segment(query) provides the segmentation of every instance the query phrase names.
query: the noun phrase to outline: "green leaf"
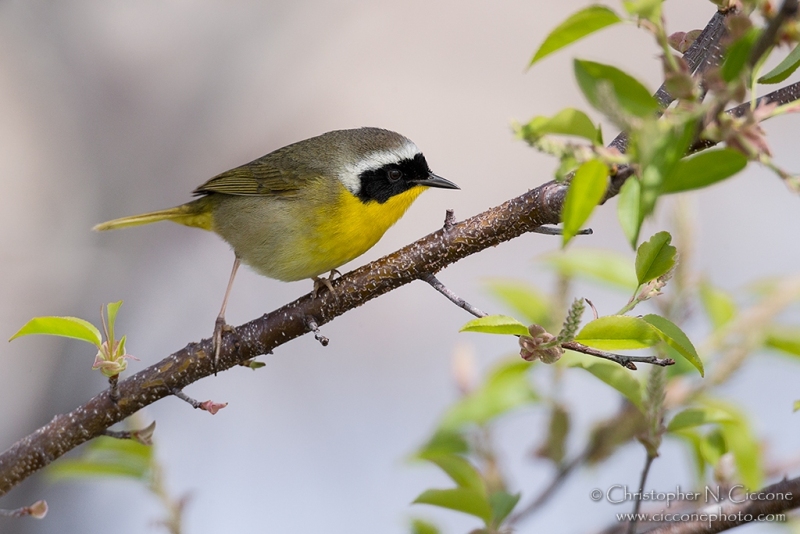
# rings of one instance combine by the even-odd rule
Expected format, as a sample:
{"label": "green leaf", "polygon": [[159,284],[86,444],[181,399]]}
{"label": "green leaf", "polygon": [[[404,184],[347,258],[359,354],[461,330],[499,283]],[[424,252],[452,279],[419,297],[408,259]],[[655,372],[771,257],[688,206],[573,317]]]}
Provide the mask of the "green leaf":
{"label": "green leaf", "polygon": [[130,439],[118,439],[102,436],[91,441],[85,452],[83,457],[88,460],[135,464],[149,465],[153,462],[154,456],[154,452],[153,447],[145,445],[137,441]]}
{"label": "green leaf", "polygon": [[607,283],[627,291],[635,290],[637,286],[636,276],[630,261],[622,255],[605,250],[575,249],[564,252],[559,252],[546,256],[542,259],[546,265],[553,267],[565,277],[580,277]]}
{"label": "green leaf", "polygon": [[153,461],[153,448],[132,440],[120,440],[102,436],[92,441],[81,458],[61,460],[52,464],[47,469],[48,476],[56,480],[97,477],[120,477],[147,480],[151,472]]}
{"label": "green leaf", "polygon": [[468,322],[461,328],[460,332],[477,332],[495,334],[528,335],[528,327],[524,325],[512,317],[501,315],[491,315],[478,318]]}
{"label": "green leaf", "polygon": [[752,491],[762,487],[763,479],[763,471],[761,466],[760,449],[758,441],[754,435],[745,417],[732,407],[728,407],[728,411],[736,421],[729,423],[721,423],[719,427],[728,448],[733,454],[736,462],[737,469],[745,486]]}
{"label": "green leaf", "polygon": [[434,524],[419,518],[414,518],[411,522],[411,534],[441,534],[440,529]]}
{"label": "green leaf", "polygon": [[735,421],[728,412],[709,406],[710,407],[694,408],[687,409],[676,414],[670,422],[667,428],[668,432],[674,432],[690,428],[707,424]]}
{"label": "green leaf", "polygon": [[703,377],[704,375],[704,369],[703,364],[692,343],[683,331],[675,324],[663,317],[652,314],[643,316],[642,319],[651,325],[662,340],[679,353],[695,367]]}
{"label": "green leaf", "polygon": [[538,116],[520,128],[520,135],[531,144],[545,135],[551,134],[575,136],[584,138],[595,144],[601,143],[601,136],[598,128],[586,114],[581,111],[571,108],[565,108],[552,117]]}
{"label": "green leaf", "polygon": [[563,461],[566,454],[566,441],[569,433],[570,425],[570,416],[568,411],[562,406],[558,404],[554,404],[551,410],[546,441],[535,451],[536,457],[550,459],[556,466],[560,466]]}
{"label": "green leaf", "polygon": [[783,81],[796,71],[800,64],[800,44],[798,44],[778,65],[762,77],[758,79],[758,82],[764,84],[770,84],[779,83]]}
{"label": "green leaf", "polygon": [[599,5],[592,5],[581,10],[572,15],[558,26],[548,35],[531,60],[529,66],[531,66],[546,56],[603,28],[621,22],[619,16],[609,8]]}
{"label": "green leaf", "polygon": [[107,304],[107,315],[108,319],[109,339],[116,339],[114,334],[114,330],[117,314],[119,309],[122,304],[122,300],[116,302]]}
{"label": "green leaf", "polygon": [[480,518],[488,525],[491,522],[492,510],[486,496],[478,491],[470,488],[453,488],[451,489],[434,489],[428,490],[419,495],[413,502],[416,504],[428,504],[462,512]]}
{"label": "green leaf", "polygon": [[795,356],[800,356],[800,327],[792,327],[780,325],[776,325],[768,330],[765,342],[765,346],[776,349],[788,354]]}
{"label": "green leaf", "polygon": [[702,305],[714,328],[717,329],[723,326],[735,317],[737,310],[736,305],[732,297],[727,293],[710,285],[707,281],[702,281],[699,288],[699,294]]}
{"label": "green leaf", "polygon": [[15,334],[11,337],[9,341],[22,336],[36,334],[51,335],[76,339],[85,341],[99,348],[102,343],[102,336],[99,330],[89,322],[79,318],[73,317],[60,317],[49,316],[33,318],[27,323]]}
{"label": "green leaf", "polygon": [[697,126],[697,121],[687,119],[682,122],[657,120],[651,116],[639,127],[630,133],[629,155],[634,163],[638,163],[640,168],[639,177],[641,187],[639,204],[642,220],[654,211],[658,199],[662,192],[662,186],[672,175],[677,165],[684,156],[694,136]]}
{"label": "green leaf", "polygon": [[609,107],[607,100],[607,89],[603,89],[604,85],[610,90],[611,94],[622,108],[629,113],[639,117],[651,117],[659,110],[658,102],[651,96],[651,92],[644,85],[634,78],[621,70],[611,66],[584,60],[574,60],[574,66],[575,74],[580,88],[592,106],[601,111],[607,111]]}
{"label": "green leaf", "polygon": [[796,400],[794,403],[793,407],[793,411],[796,412],[799,410],[800,410],[800,400]]}
{"label": "green leaf", "polygon": [[656,330],[647,322],[641,318],[622,315],[613,315],[598,318],[586,324],[574,339],[582,344],[602,350],[628,350],[646,348],[655,345],[660,339]]}
{"label": "green leaf", "polygon": [[516,358],[502,362],[494,369],[482,386],[469,395],[463,398],[446,412],[439,426],[440,431],[452,431],[471,424],[483,425],[500,416],[514,409],[537,401],[538,399],[531,386],[528,377],[528,370],[532,364]]}
{"label": "green leaf", "polygon": [[621,366],[615,363],[598,359],[587,355],[568,351],[572,357],[569,363],[570,367],[582,368],[619,392],[641,411],[644,411],[642,403],[642,385],[631,373]]}
{"label": "green leaf", "polygon": [[417,453],[418,457],[441,454],[466,454],[469,450],[469,444],[461,434],[452,430],[438,430],[431,438]]}
{"label": "green leaf", "polygon": [[759,444],[743,414],[734,407],[730,405],[714,399],[704,399],[708,419],[716,419],[716,421],[706,421],[718,425],[712,431],[702,437],[687,427],[682,430],[674,431],[675,435],[687,439],[694,444],[697,450],[698,462],[701,476],[705,476],[703,462],[715,467],[724,454],[729,452],[733,454],[739,476],[746,487],[751,490],[762,487],[763,472],[761,466],[760,449]]}
{"label": "green leaf", "polygon": [[74,459],[62,459],[61,461],[54,463],[48,471],[53,480],[57,481],[71,479],[113,477],[128,478],[139,480],[144,480],[149,472],[145,466]]}
{"label": "green leaf", "polygon": [[635,262],[636,273],[639,284],[644,284],[665,274],[675,266],[677,249],[670,244],[671,240],[671,235],[665,231],[661,231],[652,236],[649,240],[641,244],[637,250],[637,254]]}
{"label": "green leaf", "polygon": [[727,49],[723,63],[720,71],[723,78],[726,82],[730,82],[742,72],[749,58],[751,50],[755,42],[759,35],[759,31],[755,28],[751,28],[741,37],[732,43]]}
{"label": "green leaf", "polygon": [[637,243],[640,230],[644,217],[641,207],[641,184],[637,178],[633,176],[627,179],[620,190],[617,207],[617,211],[619,222],[625,236],[634,249]]}
{"label": "green leaf", "polygon": [[664,0],[624,0],[623,4],[626,10],[629,14],[638,16],[651,21],[656,24],[661,24],[661,5]]}
{"label": "green leaf", "polygon": [[738,151],[727,148],[721,148],[704,151],[678,162],[672,172],[661,185],[661,193],[676,193],[706,187],[732,176],[746,167],[748,161],[746,157]]}
{"label": "green leaf", "polygon": [[512,495],[502,490],[499,490],[492,493],[489,497],[489,503],[492,510],[492,516],[491,523],[496,526],[501,525],[503,521],[511,513],[521,497],[520,493]]}
{"label": "green leaf", "polygon": [[561,245],[565,246],[577,233],[588,219],[594,209],[603,198],[608,184],[608,167],[598,160],[591,160],[582,164],[577,170],[568,189],[562,213],[563,227],[563,241]]}
{"label": "green leaf", "polygon": [[492,294],[526,321],[532,324],[546,324],[549,320],[549,301],[541,292],[529,284],[521,281],[503,280],[493,280],[486,283]]}
{"label": "green leaf", "polygon": [[723,455],[728,452],[728,448],[725,442],[721,429],[719,427],[703,437],[699,447],[701,456],[709,465],[713,466],[717,465]]}
{"label": "green leaf", "polygon": [[419,456],[421,459],[429,461],[441,468],[459,487],[470,488],[486,495],[486,486],[478,471],[473,467],[471,463],[464,458],[454,454],[427,454]]}

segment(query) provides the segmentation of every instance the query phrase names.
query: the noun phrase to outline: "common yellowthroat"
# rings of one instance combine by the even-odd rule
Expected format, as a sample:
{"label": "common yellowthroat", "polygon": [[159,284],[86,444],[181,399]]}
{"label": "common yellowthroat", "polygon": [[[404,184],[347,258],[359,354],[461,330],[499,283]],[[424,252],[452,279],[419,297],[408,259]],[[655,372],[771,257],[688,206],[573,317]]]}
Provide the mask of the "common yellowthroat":
{"label": "common yellowthroat", "polygon": [[376,127],[333,131],[286,146],[244,165],[215,176],[192,192],[200,198],[173,208],[109,221],[95,226],[93,230],[109,230],[166,220],[215,232],[231,245],[235,254],[235,260],[214,333],[215,367],[218,359],[227,300],[240,262],[249,265],[262,275],[284,281],[292,281],[310,278],[315,281],[315,291],[321,282],[330,287],[328,280],[318,278],[322,273],[331,272],[370,249],[405,212],[416,198],[428,187],[459,189],[455,184],[432,173],[422,153],[411,140],[395,132]]}

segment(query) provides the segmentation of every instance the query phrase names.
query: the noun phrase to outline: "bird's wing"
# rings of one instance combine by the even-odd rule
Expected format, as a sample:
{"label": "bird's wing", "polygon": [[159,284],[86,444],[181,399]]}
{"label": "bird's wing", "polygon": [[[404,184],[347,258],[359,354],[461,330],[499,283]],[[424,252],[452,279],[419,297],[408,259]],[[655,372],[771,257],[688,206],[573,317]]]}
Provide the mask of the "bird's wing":
{"label": "bird's wing", "polygon": [[295,195],[318,176],[307,173],[299,173],[259,160],[249,163],[222,173],[212,178],[193,191],[193,195],[202,195],[210,193],[219,193],[242,196],[273,196],[290,197]]}

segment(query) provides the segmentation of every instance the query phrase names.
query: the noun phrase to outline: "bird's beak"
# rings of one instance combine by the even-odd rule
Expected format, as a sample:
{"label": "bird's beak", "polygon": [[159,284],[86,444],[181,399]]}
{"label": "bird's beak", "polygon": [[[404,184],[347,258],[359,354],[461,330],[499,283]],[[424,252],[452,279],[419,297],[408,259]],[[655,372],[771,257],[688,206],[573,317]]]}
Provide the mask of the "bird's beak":
{"label": "bird's beak", "polygon": [[426,179],[414,180],[410,182],[412,183],[428,187],[432,187],[450,189],[461,189],[456,184],[446,179],[436,175],[431,172]]}

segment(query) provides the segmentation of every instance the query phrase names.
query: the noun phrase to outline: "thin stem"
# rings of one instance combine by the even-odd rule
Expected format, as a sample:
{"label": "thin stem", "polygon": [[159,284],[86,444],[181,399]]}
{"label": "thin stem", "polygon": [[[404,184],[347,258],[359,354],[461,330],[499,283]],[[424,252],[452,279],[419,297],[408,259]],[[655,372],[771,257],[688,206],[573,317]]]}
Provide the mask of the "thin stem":
{"label": "thin stem", "polygon": [[40,500],[31,505],[12,510],[0,509],[0,516],[17,518],[29,516],[39,519],[41,519],[47,514],[48,508],[46,501]]}
{"label": "thin stem", "polygon": [[307,317],[306,322],[310,331],[314,333],[315,338],[322,346],[326,346],[329,344],[329,340],[326,336],[322,335],[319,327],[313,317]]}
{"label": "thin stem", "polygon": [[[542,226],[532,230],[532,233],[537,233],[545,235],[563,235],[563,230],[562,228],[546,226]],[[592,235],[594,231],[590,228],[582,229],[577,232],[576,235]]]}
{"label": "thin stem", "polygon": [[119,401],[120,397],[119,388],[118,390],[119,374],[112,376],[108,378],[109,386],[109,398],[115,403]]}
{"label": "thin stem", "polygon": [[196,409],[201,409],[201,402],[194,399],[185,394],[182,390],[177,388],[173,388],[171,392],[174,396],[186,402]]}
{"label": "thin stem", "polygon": [[770,21],[759,37],[751,50],[751,53],[748,59],[748,67],[753,68],[770,49],[774,46],[780,30],[784,23],[785,23],[796,15],[798,11],[798,0],[784,0],[778,12]]}
{"label": "thin stem", "polygon": [[[719,63],[719,42],[727,32],[725,21],[727,16],[734,13],[734,9],[723,13],[717,11],[704,29],[683,56],[691,74],[700,74],[710,67]],[[675,99],[666,89],[666,84],[662,84],[656,92],[655,96],[661,107],[665,110]],[[624,153],[627,147],[628,138],[626,132],[620,132],[608,146],[617,149]]]}
{"label": "thin stem", "polygon": [[644,491],[644,486],[651,466],[655,456],[648,454],[647,455],[645,463],[640,479],[639,488],[634,500],[634,506],[631,518],[631,520],[628,525],[627,534],[635,534],[637,521],[638,521],[637,516],[639,512],[641,504],[641,496]]}
{"label": "thin stem", "polygon": [[482,311],[456,295],[451,291],[441,282],[434,275],[429,273],[425,276],[422,279],[447,298],[459,307],[465,310],[478,318],[487,316],[488,314]]}
{"label": "thin stem", "polygon": [[664,367],[674,365],[675,361],[670,358],[659,358],[655,356],[633,356],[621,355],[607,352],[589,347],[574,341],[562,343],[561,346],[565,349],[586,354],[615,362],[622,366],[632,370],[637,370],[635,363],[640,363],[656,365]]}
{"label": "thin stem", "polygon": [[443,229],[446,231],[450,230],[454,226],[456,222],[454,212],[455,211],[451,209],[447,209],[443,226]]}
{"label": "thin stem", "polygon": [[638,293],[641,287],[642,286],[638,286],[633,296],[626,305],[617,312],[616,315],[623,315],[632,310],[635,306],[639,304]]}

